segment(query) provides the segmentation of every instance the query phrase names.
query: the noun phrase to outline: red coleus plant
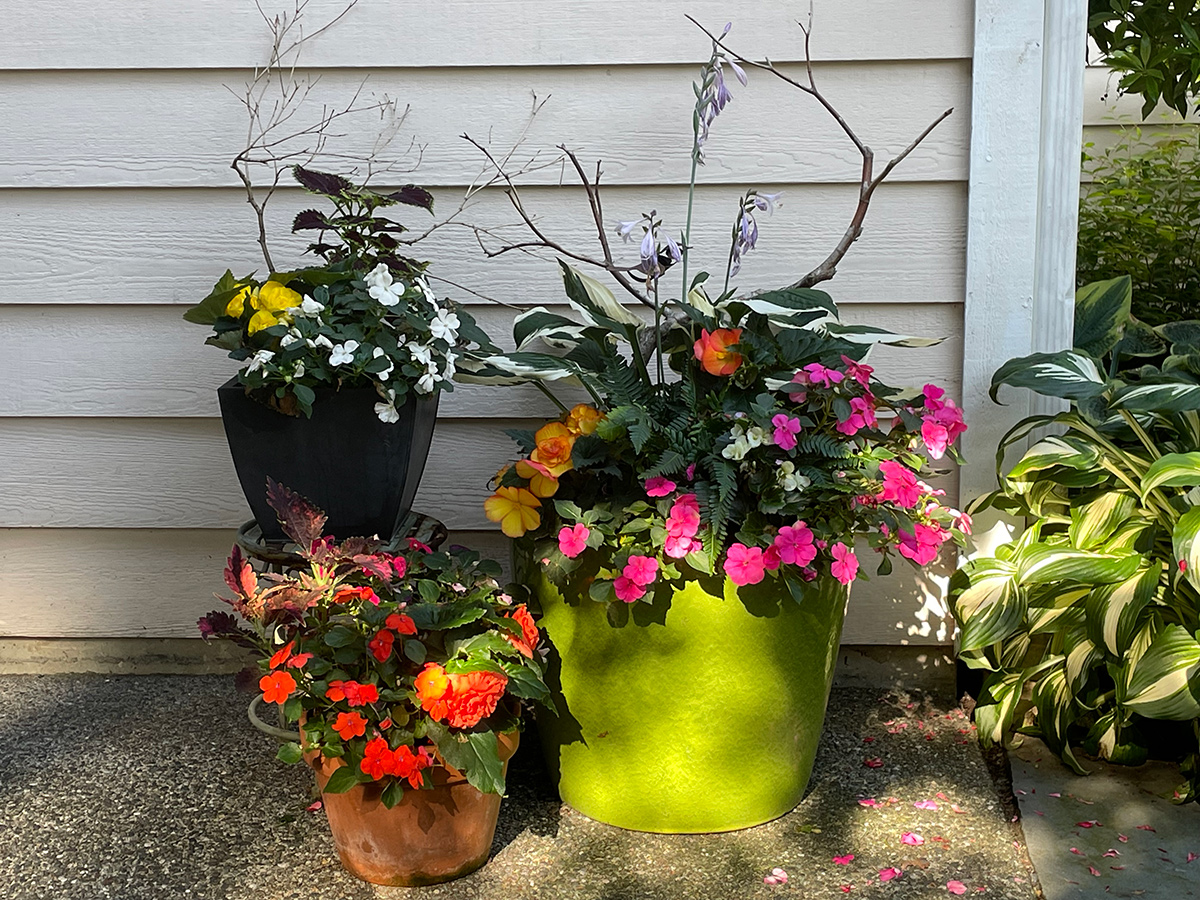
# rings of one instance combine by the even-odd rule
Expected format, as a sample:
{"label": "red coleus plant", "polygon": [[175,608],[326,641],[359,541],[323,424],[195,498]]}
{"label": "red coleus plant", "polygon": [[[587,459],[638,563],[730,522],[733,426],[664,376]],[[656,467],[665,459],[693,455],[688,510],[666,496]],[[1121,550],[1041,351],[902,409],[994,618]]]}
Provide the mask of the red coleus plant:
{"label": "red coleus plant", "polygon": [[481,791],[502,793],[505,788],[496,735],[520,727],[520,700],[541,700],[546,696],[539,634],[525,606],[515,606],[495,581],[500,567],[470,551],[435,552],[414,539],[400,555],[387,552],[376,539],[354,538],[340,542],[321,535],[326,517],[304,498],[272,481],[267,494],[284,530],[296,544],[309,569],[291,575],[257,574],[235,545],[224,574],[233,597],[225,598],[249,628],[228,612],[213,611],[198,622],[203,637],[228,639],[261,652],[261,702],[278,704],[289,721],[300,724],[301,741],[283,745],[278,757],[296,763],[308,752],[343,760],[324,789],[335,794],[367,781],[386,782],[381,799],[390,808],[406,790],[432,786],[429,770],[440,765],[458,769]]}

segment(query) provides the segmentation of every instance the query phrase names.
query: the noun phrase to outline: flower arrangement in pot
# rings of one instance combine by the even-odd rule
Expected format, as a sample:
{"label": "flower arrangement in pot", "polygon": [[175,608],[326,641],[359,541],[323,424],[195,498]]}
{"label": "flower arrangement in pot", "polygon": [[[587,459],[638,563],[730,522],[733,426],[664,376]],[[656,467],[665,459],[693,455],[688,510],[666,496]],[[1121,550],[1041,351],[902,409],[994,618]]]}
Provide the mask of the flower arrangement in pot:
{"label": "flower arrangement in pot", "polygon": [[[874,185],[868,156],[860,207],[843,246],[818,271],[785,288],[741,296],[732,282],[779,195],[750,190],[739,201],[728,247],[723,288],[710,292],[707,272],[687,280],[690,222],[675,239],[655,212],[615,226],[618,236],[639,241],[637,262],[622,265],[610,251],[596,185],[567,150],[590,199],[604,256],[595,262],[650,310],[644,315],[627,308],[600,282],[561,262],[570,318],[538,307],[516,317],[514,351],[464,363],[462,380],[480,383],[579,384],[591,397],[534,432],[512,432],[522,457],[499,473],[484,510],[516,543],[517,562],[536,599],[551,645],[555,715],[539,716],[539,732],[564,800],[589,816],[630,829],[670,832],[722,831],[761,823],[793,809],[806,787],[823,721],[850,584],[865,576],[859,556],[864,545],[879,556],[878,572],[888,573],[895,554],[925,566],[969,528],[968,518],[940,504],[941,491],[926,483],[930,460],[956,456],[952,445],[966,427],[956,406],[936,385],[907,391],[882,384],[866,360],[874,343],[923,347],[935,342],[841,322],[831,297],[811,285],[828,277],[858,232]],[[696,87],[694,163],[700,161],[709,125],[729,97],[721,67],[743,73],[721,35]],[[687,299],[668,293],[678,266]]]}
{"label": "flower arrangement in pot", "polygon": [[203,637],[232,640],[261,653],[258,703],[277,704],[285,721],[299,725],[299,734],[278,751],[284,762],[306,761],[314,770],[341,861],[356,876],[378,884],[411,885],[451,880],[485,863],[494,834],[508,761],[517,746],[522,701],[546,697],[538,631],[525,607],[516,605],[497,586],[498,565],[469,551],[436,552],[414,540],[398,555],[383,550],[377,539],[353,538],[339,542],[324,533],[325,516],[304,498],[272,481],[267,495],[286,533],[301,549],[309,568],[293,575],[257,575],[235,546],[224,575],[235,615],[217,610],[199,620]]}
{"label": "flower arrangement in pot", "polygon": [[290,169],[300,186],[332,203],[333,211],[304,210],[295,217],[292,231],[316,231],[319,237],[307,248],[324,262],[312,267],[238,279],[228,270],[205,299],[185,313],[186,320],[212,326],[207,342],[225,350],[243,366],[218,392],[225,428],[241,484],[265,538],[284,538],[263,494],[267,476],[287,483],[329,511],[329,531],[339,537],[376,533],[388,538],[410,507],[420,481],[433,432],[440,392],[450,390],[459,354],[492,346],[467,311],[434,297],[423,274],[427,265],[399,255],[403,225],[382,213],[391,206],[406,205],[432,211],[433,197],[413,184],[383,194],[339,176],[296,166]]}

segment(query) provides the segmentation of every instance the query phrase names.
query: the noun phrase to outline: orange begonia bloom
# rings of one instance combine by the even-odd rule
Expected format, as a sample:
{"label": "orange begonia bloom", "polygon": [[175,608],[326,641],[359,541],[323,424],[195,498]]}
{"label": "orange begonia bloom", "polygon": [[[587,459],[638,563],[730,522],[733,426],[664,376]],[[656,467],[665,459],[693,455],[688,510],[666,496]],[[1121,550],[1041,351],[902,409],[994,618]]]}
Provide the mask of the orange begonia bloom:
{"label": "orange begonia bloom", "polygon": [[530,491],[524,488],[510,487],[499,487],[494,495],[485,500],[484,505],[485,514],[489,520],[500,523],[503,533],[511,538],[517,538],[539,525],[541,520],[537,509],[541,504],[537,497]]}
{"label": "orange begonia bloom", "polygon": [[285,672],[275,672],[260,679],[259,686],[263,693],[263,701],[269,703],[275,703],[282,706],[287,700],[296,687],[296,682],[292,675]]}
{"label": "orange begonia bloom", "polygon": [[523,636],[521,640],[505,633],[504,637],[525,656],[529,658],[533,658],[533,653],[539,642],[539,632],[526,606],[522,604],[516,608],[510,616],[521,628]]}
{"label": "orange begonia bloom", "polygon": [[708,373],[719,376],[731,375],[741,364],[743,359],[740,354],[727,348],[738,343],[742,329],[717,329],[710,334],[706,329],[702,329],[701,336],[694,344],[694,355]]}
{"label": "orange begonia bloom", "polygon": [[449,675],[451,690],[449,700],[448,724],[453,727],[469,729],[494,712],[507,687],[507,676],[501,673],[486,671],[469,672],[471,673]]}
{"label": "orange begonia bloom", "polygon": [[521,460],[516,463],[516,471],[519,476],[529,479],[529,489],[536,497],[545,498],[553,496],[556,492],[559,485],[558,480],[545,465],[529,460]]}
{"label": "orange begonia bloom", "polygon": [[535,433],[536,448],[531,454],[530,459],[547,467],[556,478],[572,468],[571,454],[576,437],[564,423],[551,421]]}
{"label": "orange begonia bloom", "polygon": [[577,435],[586,435],[594,433],[598,424],[604,417],[604,413],[589,405],[580,403],[576,405],[569,411],[566,423],[568,430]]}
{"label": "orange begonia bloom", "polygon": [[414,685],[417,695],[423,709],[435,719],[445,719],[448,714],[448,695],[450,688],[450,680],[441,664],[427,663],[421,673],[416,677]]}

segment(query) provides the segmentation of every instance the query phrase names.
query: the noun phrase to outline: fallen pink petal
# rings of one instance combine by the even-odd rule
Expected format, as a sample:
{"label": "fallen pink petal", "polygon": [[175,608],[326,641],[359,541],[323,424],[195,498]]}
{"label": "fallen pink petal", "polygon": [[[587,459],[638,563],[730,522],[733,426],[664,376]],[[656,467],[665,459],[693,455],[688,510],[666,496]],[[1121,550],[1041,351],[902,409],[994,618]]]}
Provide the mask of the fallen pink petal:
{"label": "fallen pink petal", "polygon": [[1188,852],[1186,860],[1187,863],[1190,863],[1200,857],[1197,853],[1193,852]]}
{"label": "fallen pink petal", "polygon": [[1147,825],[1139,825],[1135,827],[1140,830],[1151,832],[1156,832],[1156,830],[1153,826]]}
{"label": "fallen pink petal", "polygon": [[1090,873],[1094,876],[1099,877],[1101,874],[1100,870],[1099,870],[1093,866],[1089,865],[1088,868]]}
{"label": "fallen pink petal", "polygon": [[882,759],[879,756],[874,758],[870,758],[864,759],[863,765],[870,768],[878,768],[882,767],[883,763]]}
{"label": "fallen pink petal", "polygon": [[959,814],[966,814],[966,809],[962,807],[957,804],[951,804],[951,809],[954,813]]}
{"label": "fallen pink petal", "polygon": [[1088,820],[1084,821],[1080,821],[1074,824],[1080,827],[1086,828],[1101,827],[1101,822],[1094,820]]}
{"label": "fallen pink petal", "polygon": [[850,893],[853,887],[851,884],[845,884],[840,887],[841,892],[846,893]]}
{"label": "fallen pink petal", "polygon": [[861,799],[858,802],[860,806],[871,808],[878,808],[883,805],[873,798]]}
{"label": "fallen pink petal", "polygon": [[849,865],[856,857],[852,854],[848,854],[843,856],[836,856],[832,857],[832,862],[837,865]]}
{"label": "fallen pink petal", "polygon": [[879,870],[879,877],[881,882],[886,882],[897,878],[902,875],[902,871],[894,867],[888,867]]}
{"label": "fallen pink petal", "polygon": [[1071,847],[1070,852],[1077,855],[1084,856],[1085,854],[1076,847]]}
{"label": "fallen pink petal", "polygon": [[920,801],[914,802],[913,806],[918,809],[927,810],[938,810],[939,806],[934,800],[922,800]]}
{"label": "fallen pink petal", "polygon": [[1057,792],[1052,792],[1048,794],[1050,795],[1048,796],[1055,798],[1061,798],[1061,793]]}
{"label": "fallen pink petal", "polygon": [[1120,851],[1110,848],[1109,850],[1105,851],[1102,855],[1103,859],[1104,858],[1120,857]]}
{"label": "fallen pink petal", "polygon": [[1118,834],[1118,840],[1123,843],[1127,843],[1129,839],[1127,835],[1123,834]]}
{"label": "fallen pink petal", "polygon": [[946,883],[946,888],[949,893],[957,895],[965,894],[966,890],[966,886],[961,881],[955,880],[951,880]]}
{"label": "fallen pink petal", "polygon": [[913,846],[920,846],[924,844],[925,840],[921,835],[911,832],[904,832],[901,837],[902,844]]}
{"label": "fallen pink petal", "polygon": [[323,805],[321,800],[317,800],[312,803],[306,807],[306,812],[312,812],[319,811]]}

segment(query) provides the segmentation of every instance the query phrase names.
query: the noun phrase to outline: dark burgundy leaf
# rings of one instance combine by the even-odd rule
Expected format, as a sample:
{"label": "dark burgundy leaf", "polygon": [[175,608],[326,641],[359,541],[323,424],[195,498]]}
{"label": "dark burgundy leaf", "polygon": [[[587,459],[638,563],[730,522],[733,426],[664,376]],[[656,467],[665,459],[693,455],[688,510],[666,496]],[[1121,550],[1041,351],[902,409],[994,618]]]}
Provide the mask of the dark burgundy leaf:
{"label": "dark burgundy leaf", "polygon": [[221,611],[213,611],[197,621],[202,638],[207,641],[214,637],[226,638],[241,646],[252,648],[256,646],[251,633],[239,627],[238,621],[232,614]]}
{"label": "dark burgundy leaf", "polygon": [[257,588],[257,578],[252,568],[242,555],[240,546],[235,544],[232,549],[224,573],[224,579],[227,586],[240,596],[247,599],[253,596]]}
{"label": "dark burgundy leaf", "polygon": [[393,572],[390,560],[386,557],[374,555],[359,555],[354,556],[354,562],[372,574],[384,581],[388,581],[392,578]]}
{"label": "dark burgundy leaf", "polygon": [[317,210],[303,210],[295,216],[292,227],[292,232],[297,232],[301,230],[324,230],[330,227],[325,214]]}
{"label": "dark burgundy leaf", "polygon": [[301,552],[306,553],[310,550],[314,541],[321,537],[327,516],[308,500],[268,476],[267,481],[267,499],[270,506],[276,511],[279,522],[284,532],[299,546]]}
{"label": "dark burgundy leaf", "polygon": [[309,191],[331,197],[339,197],[345,192],[354,191],[354,184],[340,175],[319,172],[296,165],[291,168],[295,180]]}
{"label": "dark burgundy leaf", "polygon": [[387,199],[406,204],[423,208],[432,213],[434,201],[433,195],[427,190],[415,185],[410,184],[402,187],[397,191],[384,195]]}

